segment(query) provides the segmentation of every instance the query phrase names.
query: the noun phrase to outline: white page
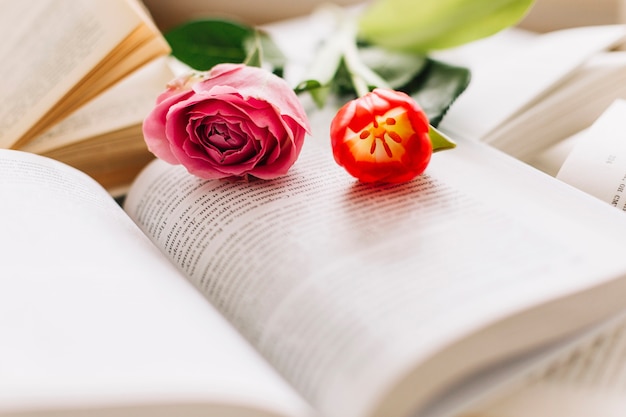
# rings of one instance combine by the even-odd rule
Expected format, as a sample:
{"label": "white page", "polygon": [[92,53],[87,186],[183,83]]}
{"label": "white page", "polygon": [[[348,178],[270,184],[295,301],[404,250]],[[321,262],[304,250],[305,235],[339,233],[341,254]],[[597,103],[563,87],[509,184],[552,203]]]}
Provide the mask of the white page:
{"label": "white page", "polygon": [[99,410],[106,416],[108,408],[136,409],[137,415],[149,415],[166,410],[177,416],[219,410],[219,406],[238,404],[233,415],[250,415],[253,408],[258,407],[276,415],[302,416],[307,408],[210,305],[160,254],[101,187],[85,175],[51,160],[22,152],[2,150],[0,154],[0,244],[1,263],[0,286],[0,415],[13,412]]}
{"label": "white page", "polygon": [[558,173],[557,178],[598,198],[621,210],[626,212],[626,123],[626,100],[617,99],[607,110],[577,141],[573,149],[569,154]]}
{"label": "white page", "polygon": [[617,98],[626,98],[626,51],[614,51],[595,54],[564,83],[551,90],[548,95],[526,111],[510,120],[503,126],[495,130],[485,139],[514,157],[526,161],[545,148],[590,126],[608,107]]}
{"label": "white page", "polygon": [[501,394],[465,410],[459,417],[548,417],[557,416],[580,417],[592,416],[611,417],[623,416],[626,405],[626,318],[623,314],[593,330],[587,335],[538,364],[533,365],[520,373],[522,376],[508,388],[504,387]]}
{"label": "white page", "polygon": [[234,183],[227,181],[202,181],[188,175],[183,168],[155,161],[129,192],[126,209],[143,229],[222,311],[320,411],[331,416],[367,416],[401,376],[416,368],[417,387],[394,398],[380,414],[397,415],[423,403],[443,385],[506,352],[521,351],[536,338],[558,337],[565,329],[581,326],[622,307],[624,299],[610,298],[583,311],[576,308],[585,298],[547,307],[542,320],[517,322],[512,328],[489,328],[484,339],[468,339],[463,349],[445,351],[433,362],[424,362],[467,334],[489,327],[499,318],[601,282],[600,290],[616,295],[624,293],[623,283],[610,281],[626,271],[623,263],[625,218],[596,201],[496,151],[476,143],[461,141],[456,149],[435,155],[425,175],[406,185],[370,187],[358,184],[333,162],[328,150],[318,148],[328,125],[317,119],[313,126],[318,137],[307,139],[302,156],[288,177],[269,182]]}
{"label": "white page", "polygon": [[[489,38],[482,42],[485,59],[472,59],[468,65],[472,73],[472,80],[467,89],[453,104],[440,125],[441,129],[454,137],[461,137],[476,140],[486,140],[493,130],[503,125],[512,117],[527,108],[550,89],[562,82],[595,53],[608,49],[624,38],[626,29],[621,25],[608,25],[567,29],[538,36],[525,40],[516,39],[507,50],[499,42],[496,55],[486,55]],[[454,60],[454,51],[448,51],[447,55]]]}

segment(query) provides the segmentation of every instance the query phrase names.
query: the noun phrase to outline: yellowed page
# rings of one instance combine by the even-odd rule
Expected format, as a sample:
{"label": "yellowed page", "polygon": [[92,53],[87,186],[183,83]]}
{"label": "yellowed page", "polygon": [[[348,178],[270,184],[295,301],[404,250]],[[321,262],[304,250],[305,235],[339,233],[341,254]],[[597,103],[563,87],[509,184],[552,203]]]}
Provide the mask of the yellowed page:
{"label": "yellowed page", "polygon": [[168,64],[168,60],[164,57],[153,61],[129,76],[84,106],[43,134],[19,149],[35,153],[42,153],[74,144],[90,138],[132,126],[141,125],[146,115],[151,111],[155,104],[156,97],[165,90],[166,85],[174,76]]}
{"label": "yellowed page", "polygon": [[0,95],[4,104],[0,108],[0,147],[11,147],[64,96],[111,52],[122,41],[142,23],[141,18],[125,0],[70,2],[62,0],[41,0],[34,2],[18,2],[10,0],[0,0],[0,30],[3,40],[0,47]]}
{"label": "yellowed page", "polygon": [[0,272],[0,416],[169,416],[214,415],[240,417],[305,417],[309,409],[210,304],[151,243],[106,192],[87,176],[58,162],[25,152],[0,150],[0,251],[2,259]]}

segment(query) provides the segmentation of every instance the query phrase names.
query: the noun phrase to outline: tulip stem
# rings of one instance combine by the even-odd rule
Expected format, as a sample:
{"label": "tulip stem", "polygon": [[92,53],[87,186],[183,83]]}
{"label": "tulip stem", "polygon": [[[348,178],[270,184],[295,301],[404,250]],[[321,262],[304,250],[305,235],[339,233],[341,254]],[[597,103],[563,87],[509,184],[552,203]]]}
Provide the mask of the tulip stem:
{"label": "tulip stem", "polygon": [[326,11],[328,15],[332,16],[334,29],[333,34],[327,38],[318,51],[304,81],[298,84],[295,88],[296,92],[310,91],[318,104],[321,108],[328,90],[342,65],[346,71],[353,89],[358,96],[362,96],[370,92],[373,88],[380,87],[390,88],[385,80],[362,62],[357,46],[357,24],[356,17],[341,7],[329,4],[319,11]]}
{"label": "tulip stem", "polygon": [[364,96],[365,95],[370,92],[370,86],[366,83],[364,79],[351,73],[351,76],[352,84],[355,90],[356,94],[360,97]]}
{"label": "tulip stem", "polygon": [[380,87],[389,88],[388,83],[375,72],[365,65],[359,55],[357,44],[357,28],[356,21],[353,16],[348,16],[344,13],[341,17],[341,25],[338,36],[339,36],[338,42],[342,43],[343,61],[348,72],[354,89],[358,96],[361,97],[370,92],[372,88]]}

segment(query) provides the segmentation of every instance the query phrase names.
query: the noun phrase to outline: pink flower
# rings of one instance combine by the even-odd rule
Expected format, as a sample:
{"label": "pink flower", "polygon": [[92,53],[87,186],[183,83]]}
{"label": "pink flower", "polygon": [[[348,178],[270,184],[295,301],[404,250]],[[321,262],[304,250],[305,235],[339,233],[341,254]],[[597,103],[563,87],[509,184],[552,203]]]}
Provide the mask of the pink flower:
{"label": "pink flower", "polygon": [[207,73],[182,77],[170,82],[167,90],[159,96],[155,107],[143,122],[144,137],[148,147],[157,157],[171,164],[182,164],[190,173],[205,179],[252,176],[264,179],[272,179],[285,174],[299,156],[306,134],[310,132],[307,116],[296,95],[283,79],[264,69],[237,64],[219,64]]}

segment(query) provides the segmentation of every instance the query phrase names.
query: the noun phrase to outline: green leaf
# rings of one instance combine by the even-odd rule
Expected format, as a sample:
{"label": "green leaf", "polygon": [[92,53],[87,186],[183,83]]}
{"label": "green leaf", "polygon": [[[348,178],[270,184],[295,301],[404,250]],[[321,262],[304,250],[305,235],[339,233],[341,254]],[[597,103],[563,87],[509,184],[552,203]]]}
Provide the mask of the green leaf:
{"label": "green leaf", "polygon": [[315,103],[318,108],[323,108],[329,95],[331,92],[331,87],[322,85],[318,80],[307,80],[300,82],[294,89],[295,94],[300,94],[305,92],[309,92]]}
{"label": "green leaf", "polygon": [[422,108],[428,116],[431,124],[436,127],[440,122],[449,108],[459,95],[466,89],[470,82],[471,74],[467,68],[450,65],[439,61],[428,58],[424,69],[415,78],[405,85],[398,89],[405,92],[413,97]]}
{"label": "green leaf", "polygon": [[172,55],[182,62],[199,71],[205,71],[220,63],[242,63],[248,55],[246,44],[249,38],[253,38],[255,32],[253,28],[233,22],[216,19],[208,19],[192,21],[176,27],[164,35],[172,50]]}
{"label": "green leaf", "polygon": [[414,0],[378,0],[371,3],[360,17],[358,23],[359,37],[367,42],[391,49],[424,53],[433,50],[443,49],[459,45],[491,35],[518,22],[527,13],[534,0],[422,0],[418,2]]}
{"label": "green leaf", "polygon": [[397,89],[407,84],[419,74],[424,68],[427,63],[425,55],[387,50],[379,47],[369,46],[364,46],[359,48],[359,55],[363,63],[374,71],[386,81],[388,88]]}
{"label": "green leaf", "polygon": [[248,54],[244,60],[244,64],[255,67],[262,67],[262,48],[259,41],[258,37],[254,36],[254,37],[250,38],[248,42],[246,42],[246,49]]}
{"label": "green leaf", "polygon": [[319,81],[315,80],[307,80],[300,82],[294,89],[294,90],[297,94],[300,93],[317,89],[322,87],[321,83]]}
{"label": "green leaf", "polygon": [[244,42],[244,46],[248,54],[247,58],[244,62],[248,65],[260,67],[265,67],[279,76],[283,77],[283,70],[286,64],[286,58],[277,45],[267,33],[259,30],[255,30],[253,36],[248,37]]}
{"label": "green leaf", "polygon": [[310,94],[318,108],[323,108],[331,94],[343,97],[346,101],[356,97],[353,81],[350,72],[346,66],[344,59],[340,59],[336,66],[333,65],[334,73],[329,73],[325,74],[319,73],[316,78],[315,72],[309,74],[308,78],[300,82],[293,90],[298,94],[306,92]]}
{"label": "green leaf", "polygon": [[343,43],[334,41],[334,38],[330,38],[319,46],[312,64],[308,69],[304,77],[304,80],[299,83],[294,90],[299,94],[305,92],[309,92],[319,108],[323,108],[337,78],[337,74],[342,63],[344,51],[343,50]]}
{"label": "green leaf", "polygon": [[245,63],[251,66],[265,66],[281,77],[286,59],[278,47],[267,33],[258,30],[253,27],[227,20],[219,19],[205,19],[192,21],[176,27],[164,35],[172,50],[172,55],[182,62],[199,71],[205,71],[220,63]]}
{"label": "green leaf", "polygon": [[433,148],[433,152],[438,152],[440,151],[452,149],[456,147],[456,143],[449,138],[440,131],[435,128],[431,125],[429,127],[429,135]]}

